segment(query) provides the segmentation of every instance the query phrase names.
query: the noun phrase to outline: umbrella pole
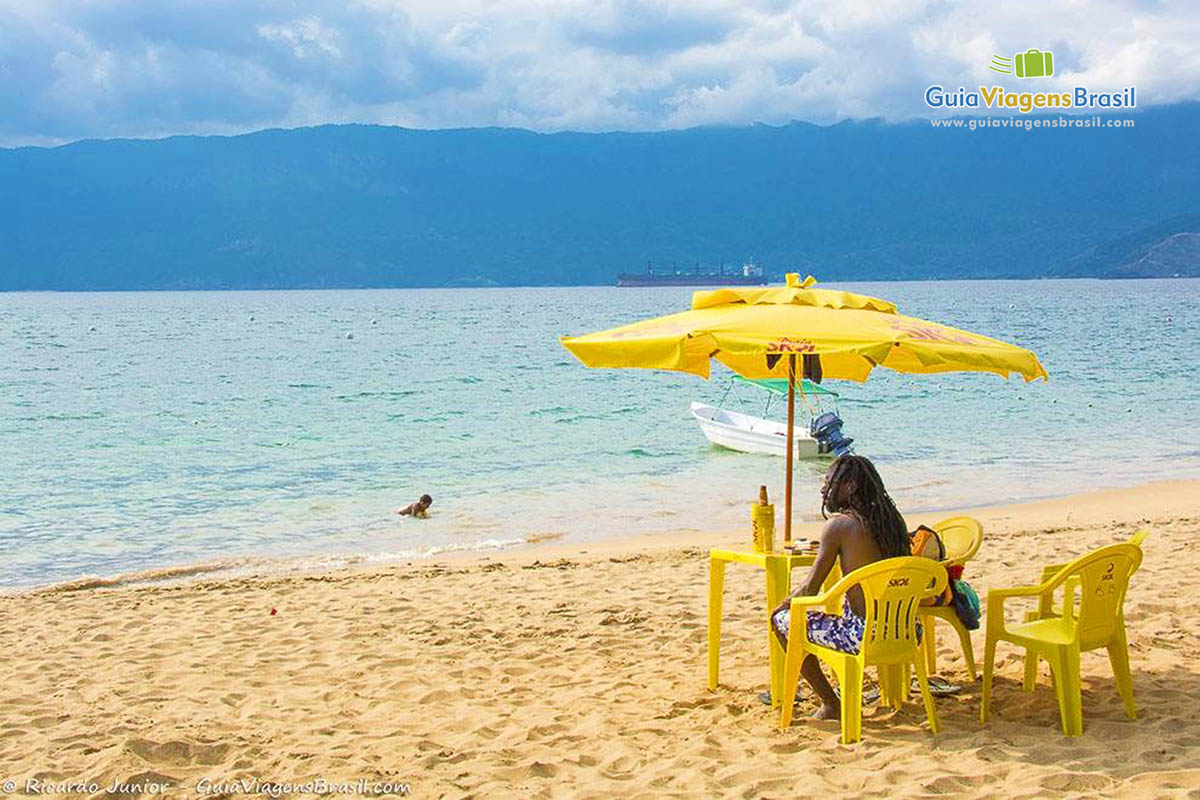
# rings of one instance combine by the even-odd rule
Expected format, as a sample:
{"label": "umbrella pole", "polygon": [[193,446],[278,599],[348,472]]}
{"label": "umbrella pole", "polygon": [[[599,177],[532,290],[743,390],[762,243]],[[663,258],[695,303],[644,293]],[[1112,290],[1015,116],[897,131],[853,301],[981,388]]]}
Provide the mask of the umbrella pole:
{"label": "umbrella pole", "polygon": [[795,402],[795,375],[796,357],[792,352],[788,357],[788,396],[787,419],[786,468],[785,491],[785,512],[784,545],[785,549],[791,546],[792,510],[793,479],[794,420]]}

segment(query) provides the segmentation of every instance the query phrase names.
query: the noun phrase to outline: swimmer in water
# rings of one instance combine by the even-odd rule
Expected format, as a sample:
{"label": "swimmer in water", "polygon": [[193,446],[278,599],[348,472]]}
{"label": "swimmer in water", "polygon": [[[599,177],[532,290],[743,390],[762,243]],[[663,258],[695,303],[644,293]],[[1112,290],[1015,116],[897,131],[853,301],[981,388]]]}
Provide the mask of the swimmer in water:
{"label": "swimmer in water", "polygon": [[395,513],[399,515],[423,518],[427,517],[427,510],[432,504],[433,500],[431,496],[427,494],[423,494],[419,500],[404,507],[397,509]]}

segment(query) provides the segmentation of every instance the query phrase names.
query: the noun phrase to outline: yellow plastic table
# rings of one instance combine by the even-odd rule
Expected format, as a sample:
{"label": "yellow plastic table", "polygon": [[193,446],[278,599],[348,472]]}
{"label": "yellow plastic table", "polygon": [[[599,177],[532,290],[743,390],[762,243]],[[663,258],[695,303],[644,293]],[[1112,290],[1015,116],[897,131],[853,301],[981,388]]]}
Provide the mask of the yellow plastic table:
{"label": "yellow plastic table", "polygon": [[719,673],[720,637],[725,566],[731,562],[746,564],[764,569],[766,577],[766,624],[769,653],[770,688],[773,705],[777,705],[784,678],[785,653],[771,629],[770,614],[790,592],[790,575],[793,568],[799,566],[812,566],[816,554],[779,551],[771,553],[714,548],[710,552],[710,585],[708,619],[708,686],[711,691],[717,689]]}

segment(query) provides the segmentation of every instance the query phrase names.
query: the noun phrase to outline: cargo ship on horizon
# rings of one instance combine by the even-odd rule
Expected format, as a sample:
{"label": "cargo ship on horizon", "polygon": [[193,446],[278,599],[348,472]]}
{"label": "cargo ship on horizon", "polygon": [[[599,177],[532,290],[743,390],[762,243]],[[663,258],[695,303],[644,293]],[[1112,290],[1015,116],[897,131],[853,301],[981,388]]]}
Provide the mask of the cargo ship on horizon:
{"label": "cargo ship on horizon", "polygon": [[683,272],[655,273],[652,266],[648,261],[646,273],[619,273],[617,287],[693,286],[747,286],[766,285],[767,281],[762,268],[749,260],[737,271],[726,272],[723,266],[717,271],[701,272],[698,264],[693,272]]}

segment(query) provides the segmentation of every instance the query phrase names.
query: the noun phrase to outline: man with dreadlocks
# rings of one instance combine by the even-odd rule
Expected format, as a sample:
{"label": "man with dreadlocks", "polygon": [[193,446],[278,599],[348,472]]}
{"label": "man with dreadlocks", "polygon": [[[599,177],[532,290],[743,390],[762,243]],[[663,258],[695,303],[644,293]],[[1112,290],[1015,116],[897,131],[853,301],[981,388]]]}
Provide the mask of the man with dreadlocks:
{"label": "man with dreadlocks", "polygon": [[[815,595],[819,592],[835,562],[839,562],[843,575],[879,560],[911,555],[911,545],[905,522],[886,490],[873,464],[864,456],[847,454],[839,457],[828,469],[822,491],[822,513],[827,521],[821,533],[819,548],[811,571],[800,587],[772,612],[772,627],[786,650],[791,597]],[[807,611],[807,635],[810,642],[852,654],[858,652],[863,637],[865,604],[861,589],[856,586],[847,591],[841,615]],[[802,664],[802,673],[821,701],[821,707],[813,716],[819,719],[837,719],[840,715],[840,700],[823,673],[815,656],[809,655]]]}

